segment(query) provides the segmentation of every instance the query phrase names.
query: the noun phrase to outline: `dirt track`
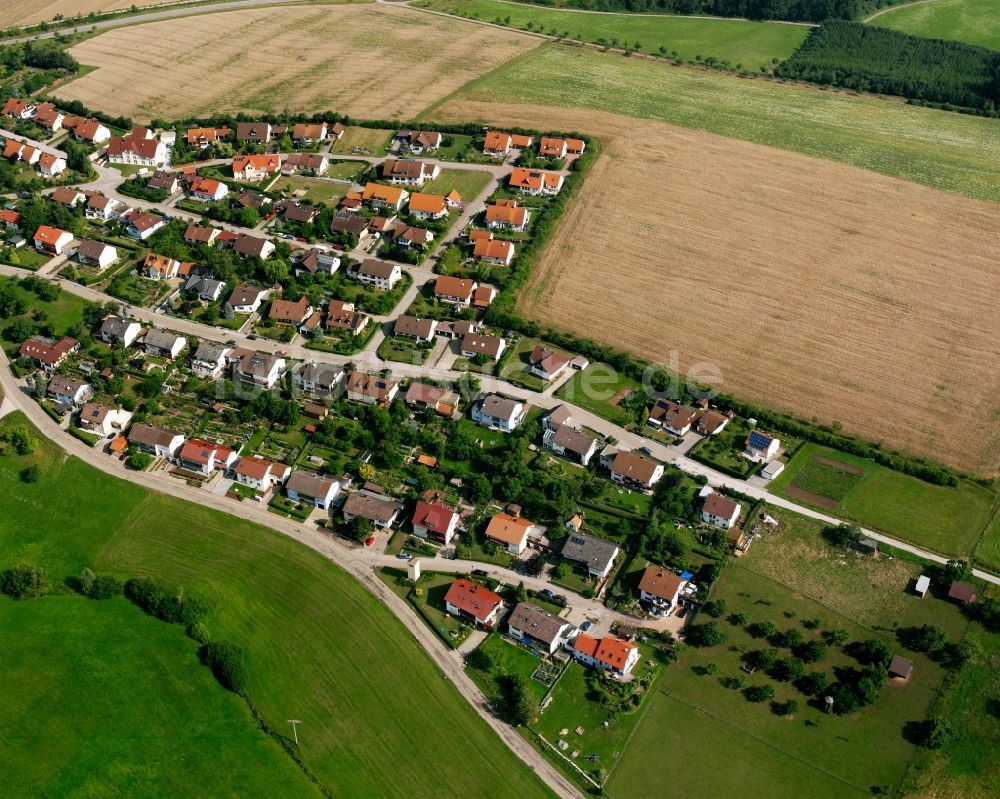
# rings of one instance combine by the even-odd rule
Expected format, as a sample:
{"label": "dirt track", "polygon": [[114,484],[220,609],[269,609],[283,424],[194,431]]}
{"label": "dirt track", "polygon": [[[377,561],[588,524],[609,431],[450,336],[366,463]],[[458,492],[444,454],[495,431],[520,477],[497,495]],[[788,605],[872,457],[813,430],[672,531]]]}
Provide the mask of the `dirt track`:
{"label": "dirt track", "polygon": [[1000,233],[1000,208],[855,168],[687,129],[589,111],[453,101],[434,111],[434,119],[484,121],[590,132],[602,138],[604,149],[520,301],[524,311],[546,322],[626,348],[669,366],[673,352],[682,371],[702,361],[719,366],[726,391],[822,420],[841,422],[846,431],[993,476],[1000,466],[1000,274],[995,255]]}

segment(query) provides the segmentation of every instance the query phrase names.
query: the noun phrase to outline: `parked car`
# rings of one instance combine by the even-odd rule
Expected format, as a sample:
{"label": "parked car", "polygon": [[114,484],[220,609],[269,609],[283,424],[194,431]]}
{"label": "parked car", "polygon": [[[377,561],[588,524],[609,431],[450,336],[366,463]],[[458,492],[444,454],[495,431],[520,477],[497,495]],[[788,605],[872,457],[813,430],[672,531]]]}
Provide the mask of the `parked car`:
{"label": "parked car", "polygon": [[397,554],[396,558],[406,561],[413,559],[413,555],[405,551],[402,551]]}
{"label": "parked car", "polygon": [[475,576],[481,576],[483,577],[488,576],[488,571],[481,569],[474,569],[471,573]]}
{"label": "parked car", "polygon": [[376,539],[374,535],[370,536],[369,536],[365,543],[365,547],[369,547],[373,545]]}
{"label": "parked car", "polygon": [[591,621],[587,620],[580,625],[580,630],[584,632],[588,631],[592,625]]}
{"label": "parked car", "polygon": [[545,588],[547,589],[543,589],[540,593],[545,596],[550,598],[555,596],[554,592],[550,589]]}
{"label": "parked car", "polygon": [[638,451],[649,456],[652,456],[653,454],[649,447],[644,446],[639,448],[638,447]]}

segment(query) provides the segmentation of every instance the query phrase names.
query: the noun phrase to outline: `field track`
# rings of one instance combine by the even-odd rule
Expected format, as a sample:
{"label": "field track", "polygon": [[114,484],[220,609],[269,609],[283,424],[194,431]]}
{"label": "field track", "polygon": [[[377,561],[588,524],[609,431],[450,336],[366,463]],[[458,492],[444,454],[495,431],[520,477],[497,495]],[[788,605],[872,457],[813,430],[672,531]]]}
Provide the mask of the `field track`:
{"label": "field track", "polygon": [[525,313],[545,322],[607,342],[685,371],[697,364],[712,363],[722,371],[723,390],[827,422],[840,421],[846,431],[988,475],[1000,467],[1000,342],[999,273],[993,260],[1000,224],[997,207],[847,166],[695,131],[597,112],[455,100],[434,111],[435,120],[469,120],[592,133],[602,139],[604,150],[562,221],[519,305]]}

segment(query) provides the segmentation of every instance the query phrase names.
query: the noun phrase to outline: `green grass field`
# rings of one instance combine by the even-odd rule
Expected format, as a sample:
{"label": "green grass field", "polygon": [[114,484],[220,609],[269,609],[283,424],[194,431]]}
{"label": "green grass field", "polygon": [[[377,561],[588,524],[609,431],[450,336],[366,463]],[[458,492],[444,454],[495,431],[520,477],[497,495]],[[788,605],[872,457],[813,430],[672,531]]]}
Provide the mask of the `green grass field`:
{"label": "green grass field", "polygon": [[981,46],[1000,51],[1000,0],[934,0],[924,4],[898,8],[873,20],[872,25],[889,28],[920,37],[953,40]]}
{"label": "green grass field", "polygon": [[454,190],[458,192],[462,199],[467,202],[474,200],[484,189],[491,179],[490,172],[476,170],[443,168],[438,178],[426,184],[420,191],[434,194],[445,195]]}
{"label": "green grass field", "polygon": [[0,664],[9,693],[0,727],[0,765],[5,775],[5,796],[65,796],[190,795],[193,775],[198,776],[198,791],[206,795],[273,796],[278,794],[319,797],[321,793],[278,745],[259,728],[242,699],[223,689],[197,658],[198,644],[186,636],[182,628],[159,621],[123,598],[95,602],[74,595],[19,602],[0,599],[0,628],[5,632]]}
{"label": "green grass field", "polygon": [[[825,511],[835,510],[838,515],[904,540],[946,555],[969,556],[975,548],[993,515],[997,499],[994,493],[971,482],[963,482],[953,488],[938,486],[881,466],[873,462],[812,444],[808,444],[799,449],[782,474],[771,483],[769,490],[806,504],[811,503],[788,493],[787,487],[799,485],[800,474],[806,469],[806,488],[813,491],[824,486],[837,500],[837,508],[819,507]],[[815,454],[863,469],[866,475],[850,487],[854,475],[838,474],[835,487],[829,480],[818,482],[811,478],[818,465],[811,460]],[[824,475],[835,470],[824,468]]]}
{"label": "green grass field", "polygon": [[325,203],[332,206],[345,196],[350,188],[348,184],[300,176],[280,177],[271,190],[285,192],[291,195],[297,191],[304,190],[306,193],[298,198],[308,202],[317,203]]}
{"label": "green grass field", "polygon": [[339,140],[334,143],[330,149],[331,154],[355,154],[355,149],[365,151],[361,154],[375,156],[385,156],[387,146],[395,131],[383,129],[366,128],[349,126]]}
{"label": "green grass field", "polygon": [[684,60],[712,57],[752,70],[775,59],[787,59],[808,35],[809,27],[770,23],[672,16],[604,13],[583,13],[522,4],[518,5],[487,0],[419,0],[415,6],[490,22],[500,21],[513,28],[538,31],[593,43],[633,47],[638,40],[643,53],[660,54],[660,47]]}
{"label": "green grass field", "polygon": [[761,80],[751,81],[713,72],[666,66],[660,63],[567,46],[544,47],[467,85],[451,99],[560,106],[589,109],[665,122],[838,161],[980,199],[1000,201],[1000,128],[994,120],[858,97],[843,93]]}
{"label": "green grass field", "polygon": [[995,574],[1000,573],[1000,511],[998,511],[984,533],[975,552],[975,560],[984,568]]}
{"label": "green grass field", "polygon": [[[905,653],[914,663],[914,671],[906,685],[886,685],[876,704],[847,716],[830,715],[806,703],[808,698],[789,683],[781,683],[759,672],[749,676],[740,670],[742,652],[770,645],[722,619],[720,623],[729,638],[719,646],[705,649],[688,648],[661,680],[657,688],[666,696],[658,697],[640,726],[609,786],[611,797],[655,794],[654,786],[671,783],[678,775],[693,796],[734,796],[735,779],[745,793],[750,779],[756,796],[791,796],[790,787],[809,784],[809,797],[860,797],[868,794],[871,786],[898,786],[915,751],[900,732],[907,721],[925,718],[944,676],[944,669],[926,656]],[[797,628],[807,641],[817,637],[821,629],[844,628],[854,641],[880,637],[895,650],[899,648],[889,633],[867,628],[782,584],[754,572],[740,564],[731,564],[714,588],[712,598],[727,600],[730,612],[748,611],[753,622],[772,621],[782,630]],[[744,686],[772,684],[777,702],[795,698],[800,708],[790,717],[776,715],[767,703],[751,703],[737,690],[721,685],[721,678],[741,678]],[[675,747],[684,752],[693,736],[702,751],[726,751],[726,768],[675,758]],[[838,648],[830,647],[826,659],[807,667],[833,676],[836,667],[858,665]],[[943,601],[927,599],[939,604],[960,623],[959,610]],[[801,621],[820,618],[823,626],[814,632],[805,628]],[[685,721],[695,715],[700,717],[694,736]],[[668,757],[650,758],[656,744]],[[714,673],[704,673],[709,664],[716,664]],[[878,622],[887,626],[891,619],[884,615]],[[786,657],[789,650],[779,648],[779,657]]]}
{"label": "green grass field", "polygon": [[631,420],[631,415],[617,403],[628,391],[641,390],[641,385],[635,380],[616,370],[608,364],[593,363],[585,369],[576,373],[556,391],[556,396],[573,403],[619,425],[628,424]]}
{"label": "green grass field", "polygon": [[[39,449],[28,458],[0,458],[0,564],[29,560],[44,566],[55,581],[79,573],[84,566],[125,576],[150,575],[172,586],[211,594],[218,602],[207,623],[214,637],[240,642],[248,652],[252,698],[266,720],[278,728],[287,718],[299,718],[302,759],[334,795],[357,797],[471,795],[526,798],[549,795],[457,694],[388,610],[336,566],[304,547],[270,531],[237,518],[147,491],[94,471],[39,437]],[[205,775],[173,764],[188,779],[186,789],[174,793],[198,793]],[[43,470],[38,483],[22,484],[18,473],[31,461]],[[7,757],[28,759],[30,751],[15,747]],[[131,763],[108,763],[108,768],[127,768]],[[18,423],[15,414],[0,424]]]}

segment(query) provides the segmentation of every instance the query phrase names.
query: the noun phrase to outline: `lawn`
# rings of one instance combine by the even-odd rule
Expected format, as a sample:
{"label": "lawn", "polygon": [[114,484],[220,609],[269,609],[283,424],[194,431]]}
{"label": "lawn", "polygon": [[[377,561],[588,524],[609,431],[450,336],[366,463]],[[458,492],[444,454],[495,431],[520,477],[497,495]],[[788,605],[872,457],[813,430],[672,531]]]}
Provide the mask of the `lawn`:
{"label": "lawn", "polygon": [[[0,458],[0,564],[31,560],[45,567],[54,581],[78,574],[84,566],[125,576],[149,575],[179,589],[210,593],[217,603],[206,622],[214,637],[240,642],[247,650],[252,698],[265,720],[278,727],[291,717],[300,718],[301,757],[332,794],[347,796],[439,796],[452,793],[504,797],[544,796],[548,793],[458,695],[390,612],[336,566],[296,542],[232,516],[146,491],[93,470],[39,437],[38,451],[27,458]],[[40,480],[30,485],[20,482],[19,471],[32,462],[41,466]],[[205,774],[171,765],[190,780],[184,792],[197,793]],[[107,763],[108,768],[126,769],[132,761]],[[398,780],[398,764],[406,763],[406,781]],[[3,418],[0,426],[19,422],[17,415]],[[426,746],[428,739],[442,743],[440,748]]]}
{"label": "lawn", "polygon": [[355,154],[375,156],[385,156],[386,148],[395,132],[394,130],[379,129],[350,126],[345,131],[341,138],[332,145],[330,154]]}
{"label": "lawn", "polygon": [[[15,291],[26,300],[29,312],[21,317],[13,317],[8,320],[4,320],[3,327],[7,327],[17,319],[27,319],[36,311],[43,311],[51,324],[55,333],[62,336],[72,327],[83,322],[83,310],[86,305],[86,301],[66,291],[61,291],[59,297],[51,302],[43,301],[35,294],[17,286]],[[12,277],[0,277],[0,287],[18,283],[17,279]]]}
{"label": "lawn", "polygon": [[456,649],[471,633],[470,627],[445,611],[444,596],[458,575],[428,572],[423,573],[416,589],[405,578],[402,583],[397,581],[407,576],[403,569],[383,568],[378,570],[378,576],[396,593],[407,601],[422,621],[430,627],[449,648]]}
{"label": "lawn", "polygon": [[205,795],[271,796],[290,793],[317,798],[322,795],[273,739],[260,730],[243,700],[223,689],[197,658],[198,644],[185,635],[181,626],[167,624],[146,614],[123,597],[99,602],[72,595],[19,602],[0,598],[0,628],[6,632],[0,662],[9,691],[0,729],[5,745],[0,752],[7,797],[145,795],[186,795],[194,791],[192,777],[197,777],[197,792]]}
{"label": "lawn", "polygon": [[[839,497],[834,508],[827,506],[818,508],[825,511],[836,510],[838,515],[942,554],[968,557],[973,552],[994,512],[997,498],[993,492],[969,481],[963,481],[956,487],[937,486],[879,465],[873,462],[812,444],[807,444],[799,449],[786,468],[768,487],[773,492],[809,504],[800,497],[793,497],[788,488],[798,485],[803,469],[805,483]],[[821,473],[812,459],[816,455],[843,463],[850,468],[861,468],[865,474],[851,487],[854,477],[829,468]],[[835,472],[832,477],[825,472]]]}
{"label": "lawn", "polygon": [[486,187],[492,177],[489,172],[477,170],[444,168],[436,179],[427,184],[420,190],[424,192],[442,195],[446,195],[452,191],[457,191],[463,200],[467,202],[474,200]]}
{"label": "lawn", "polygon": [[422,365],[427,359],[433,348],[433,344],[422,344],[412,339],[401,337],[397,338],[387,337],[379,346],[377,352],[378,356],[383,359],[407,364]]}
{"label": "lawn", "polygon": [[[749,676],[741,670],[741,653],[773,645],[752,637],[744,628],[719,620],[728,638],[721,645],[704,649],[688,647],[657,686],[665,696],[643,722],[619,771],[613,776],[611,796],[624,796],[615,785],[656,785],[682,771],[673,760],[641,760],[655,738],[666,753],[681,736],[690,738],[690,731],[673,716],[682,705],[695,710],[709,725],[696,740],[705,752],[725,737],[727,754],[767,745],[751,767],[695,771],[696,795],[729,795],[733,772],[760,782],[754,795],[786,795],[784,782],[802,784],[803,766],[814,772],[816,786],[810,778],[810,796],[835,797],[864,796],[872,786],[898,787],[916,750],[901,734],[905,722],[925,719],[945,674],[943,668],[924,655],[903,652],[915,665],[906,685],[886,685],[875,704],[846,716],[825,713],[790,683],[780,682],[759,671]],[[796,629],[806,642],[817,638],[822,630],[845,629],[851,640],[881,639],[895,651],[901,650],[886,626],[895,619],[884,613],[877,629],[867,628],[793,589],[756,573],[738,563],[731,564],[713,589],[712,598],[727,600],[729,612],[749,612],[752,622],[773,622],[781,630]],[[777,702],[795,698],[800,708],[789,716],[779,716],[767,702],[751,703],[739,691],[722,683],[732,678],[743,686],[772,685]],[[858,664],[838,647],[830,647],[825,659],[806,667],[833,676],[836,669]],[[924,603],[936,603],[954,619],[951,629],[963,629],[957,607],[929,597]],[[802,621],[820,618],[822,627],[811,631]],[[788,648],[777,647],[780,659],[788,656]],[[958,641],[960,633],[948,637]]]}
{"label": "lawn", "polygon": [[745,448],[745,440],[751,429],[745,419],[737,417],[729,422],[718,434],[706,437],[689,453],[692,458],[732,476],[744,479],[758,466],[741,455]]}
{"label": "lawn", "polygon": [[996,24],[1000,16],[1000,0],[934,0],[925,4],[902,7],[880,16],[871,22],[872,25],[889,28],[920,37],[959,41],[1000,51],[1000,25]]}
{"label": "lawn", "polygon": [[678,16],[601,13],[582,14],[574,11],[543,8],[526,4],[514,6],[493,0],[419,0],[416,6],[486,21],[498,21],[516,29],[534,30],[588,42],[632,48],[638,40],[642,52],[656,54],[663,50],[685,60],[710,57],[752,70],[775,59],[787,59],[803,41],[809,29],[805,27],[771,23],[682,17]]}
{"label": "lawn", "polygon": [[[17,266],[27,270],[35,271],[46,264],[50,259],[49,255],[39,252],[33,247],[26,245],[19,249],[10,249],[10,255],[6,257],[0,257],[0,262],[6,263],[13,266]],[[0,247],[0,252],[6,252],[6,248]]]}
{"label": "lawn", "polygon": [[272,188],[276,191],[284,192],[291,195],[300,190],[307,192],[298,198],[313,203],[325,203],[333,206],[346,194],[350,187],[349,185],[319,178],[313,178],[298,176],[281,176]]}
{"label": "lawn", "polygon": [[975,560],[984,568],[995,574],[1000,573],[1000,512],[997,512],[984,533],[975,551]]}
{"label": "lawn", "polygon": [[467,672],[489,699],[496,701],[502,698],[502,692],[497,677],[519,675],[527,680],[526,684],[536,702],[540,704],[548,689],[540,681],[530,680],[541,660],[525,648],[516,644],[498,633],[493,633],[484,639],[477,649],[489,654],[492,667],[489,673],[467,666]]}
{"label": "lawn", "polygon": [[665,122],[838,161],[976,198],[1000,201],[1000,133],[994,120],[855,96],[851,94],[761,80],[748,80],[709,71],[670,67],[655,62],[562,45],[543,48],[469,84],[456,96],[462,100],[547,105],[587,109]]}
{"label": "lawn", "polygon": [[624,426],[634,421],[632,414],[620,406],[619,401],[629,392],[642,389],[639,382],[603,363],[591,363],[587,368],[576,373],[556,391],[556,396],[581,407],[616,424]]}
{"label": "lawn", "polygon": [[519,339],[517,343],[504,354],[500,366],[499,375],[514,384],[535,391],[542,391],[550,384],[529,372],[529,356],[536,346],[548,346],[552,350],[570,357],[574,357],[562,349],[550,346],[538,339],[525,336]]}
{"label": "lawn", "polygon": [[152,306],[158,302],[172,290],[169,282],[152,280],[130,273],[122,273],[113,279],[105,291],[112,296],[120,298],[130,304],[140,307]]}

